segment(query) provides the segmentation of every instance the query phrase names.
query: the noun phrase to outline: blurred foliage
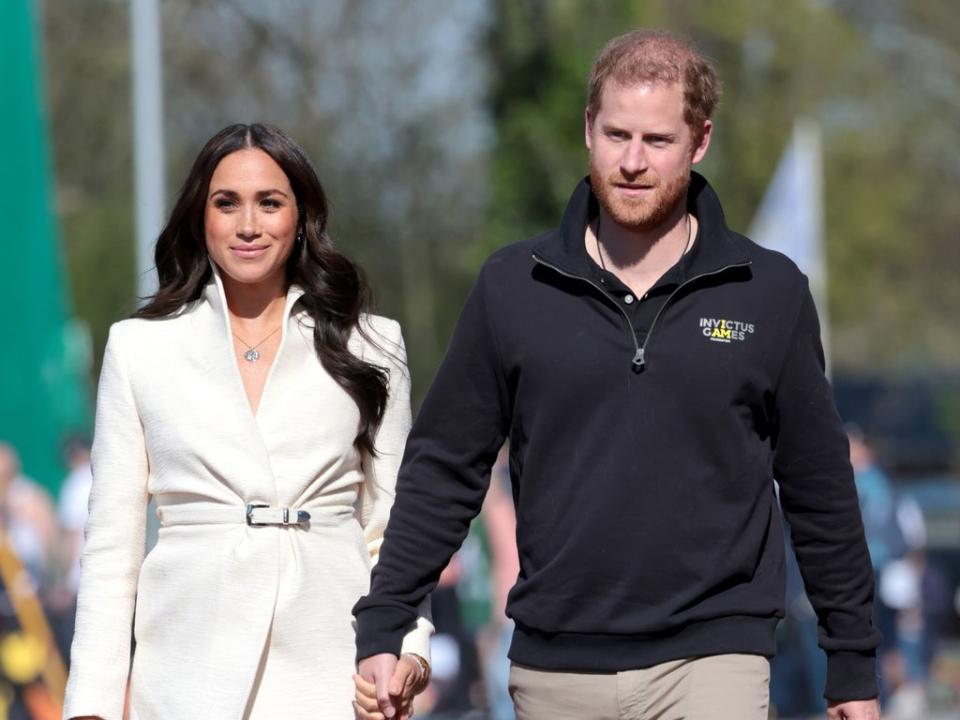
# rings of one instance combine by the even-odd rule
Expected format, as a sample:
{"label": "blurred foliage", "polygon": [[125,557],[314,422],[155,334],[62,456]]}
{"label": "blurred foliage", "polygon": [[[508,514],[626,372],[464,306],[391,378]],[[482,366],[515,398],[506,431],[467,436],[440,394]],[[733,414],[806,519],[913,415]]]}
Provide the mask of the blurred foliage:
{"label": "blurred foliage", "polygon": [[[315,164],[331,203],[331,234],[338,247],[366,268],[374,289],[375,311],[402,320],[418,398],[426,390],[472,278],[468,254],[483,230],[490,127],[483,106],[486,67],[482,55],[489,10],[484,3],[449,4],[441,0],[389,5],[371,0],[280,0],[267,4],[246,0],[207,1],[164,0],[162,7],[165,142],[169,207],[201,145],[220,128],[235,122],[268,122],[282,127],[302,145]],[[77,311],[93,328],[95,357],[101,357],[109,324],[128,315],[135,306],[128,5],[118,0],[47,0],[45,21],[60,205]]]}
{"label": "blurred foliage", "polygon": [[57,201],[74,311],[91,329],[95,357],[100,359],[110,323],[129,314],[135,307],[135,248],[133,244],[131,134],[128,19],[125,5],[119,2],[86,3],[81,0],[51,0],[44,8],[48,102],[52,131],[52,149],[56,167]]}
{"label": "blurred foliage", "polygon": [[[730,0],[719,4],[700,0],[504,0],[401,3],[287,0],[266,4],[245,0],[164,0],[164,62],[169,199],[204,140],[228,122],[261,120],[278,124],[300,141],[314,160],[332,201],[332,233],[341,248],[368,269],[381,312],[404,322],[417,396],[422,396],[442,353],[473,274],[492,249],[556,226],[570,191],[587,169],[582,126],[587,74],[594,55],[608,38],[639,26],[659,26],[689,35],[715,60],[725,87],[710,153],[700,168],[719,190],[731,226],[746,230],[799,115],[815,118],[823,128],[832,351],[837,370],[859,373],[913,373],[953,369],[960,354],[960,284],[952,277],[960,262],[960,205],[951,200],[960,179],[960,156],[953,152],[960,113],[960,16],[954,0],[873,3],[866,0]],[[76,310],[91,326],[98,358],[109,323],[131,312],[134,295],[127,3],[117,0],[45,0],[46,50],[61,212]]]}

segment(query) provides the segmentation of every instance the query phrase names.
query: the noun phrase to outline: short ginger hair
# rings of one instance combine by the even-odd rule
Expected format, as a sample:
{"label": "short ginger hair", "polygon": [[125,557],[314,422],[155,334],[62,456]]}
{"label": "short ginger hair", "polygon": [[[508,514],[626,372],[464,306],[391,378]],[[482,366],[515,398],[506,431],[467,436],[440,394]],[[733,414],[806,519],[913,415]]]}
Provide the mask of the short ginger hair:
{"label": "short ginger hair", "polygon": [[722,91],[721,84],[711,61],[696,49],[690,41],[667,31],[642,29],[618,36],[607,43],[596,57],[591,70],[588,86],[588,112],[592,121],[600,110],[603,88],[611,80],[621,85],[644,83],[682,84],[684,99],[684,120],[698,138],[705,121],[711,118]]}

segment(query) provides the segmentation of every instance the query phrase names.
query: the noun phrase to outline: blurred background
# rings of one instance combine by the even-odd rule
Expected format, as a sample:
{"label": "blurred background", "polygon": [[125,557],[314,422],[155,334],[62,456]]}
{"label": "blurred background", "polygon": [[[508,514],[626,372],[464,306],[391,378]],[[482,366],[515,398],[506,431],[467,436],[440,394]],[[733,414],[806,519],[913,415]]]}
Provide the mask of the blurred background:
{"label": "blurred background", "polygon": [[[878,586],[878,620],[886,634],[882,663],[886,718],[960,718],[960,281],[960,204],[954,199],[960,182],[960,8],[954,0],[647,0],[419,0],[413,3],[378,0],[5,0],[0,6],[0,55],[6,101],[0,125],[10,144],[0,168],[0,215],[7,223],[0,316],[6,346],[0,361],[0,718],[59,718],[89,477],[88,449],[99,366],[109,324],[130,314],[151,285],[149,245],[204,140],[229,123],[261,121],[282,126],[307,149],[332,200],[332,234],[340,249],[360,262],[371,277],[378,311],[403,322],[418,403],[428,386],[475,273],[490,251],[557,225],[569,193],[588,167],[582,129],[586,79],[594,54],[611,36],[645,25],[686,33],[715,61],[725,85],[710,153],[700,169],[719,190],[731,226],[792,255],[812,279],[838,404],[851,433],[853,459]],[[498,465],[486,507],[437,592],[434,679],[417,715],[436,718],[510,718],[505,682],[503,597],[517,572],[508,478]],[[794,573],[772,681],[776,717],[810,717],[820,712],[823,662],[802,588]]]}

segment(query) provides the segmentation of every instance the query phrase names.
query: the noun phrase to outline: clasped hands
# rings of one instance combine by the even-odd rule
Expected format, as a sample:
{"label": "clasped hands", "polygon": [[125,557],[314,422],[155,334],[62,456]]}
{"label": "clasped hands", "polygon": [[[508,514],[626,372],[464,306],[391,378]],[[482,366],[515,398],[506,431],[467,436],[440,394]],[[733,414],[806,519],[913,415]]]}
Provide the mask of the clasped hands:
{"label": "clasped hands", "polygon": [[359,663],[358,670],[354,677],[356,688],[354,707],[357,720],[409,720],[413,715],[413,697],[423,691],[429,682],[429,665],[423,659],[411,654],[402,654],[399,659],[394,654],[384,653],[365,658]]}

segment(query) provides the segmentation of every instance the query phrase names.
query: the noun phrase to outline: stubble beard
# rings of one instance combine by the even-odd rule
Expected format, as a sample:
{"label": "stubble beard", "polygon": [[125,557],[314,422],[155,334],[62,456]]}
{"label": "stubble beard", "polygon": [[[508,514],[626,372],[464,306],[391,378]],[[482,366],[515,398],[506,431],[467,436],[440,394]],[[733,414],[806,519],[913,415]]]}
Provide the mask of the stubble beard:
{"label": "stubble beard", "polygon": [[[616,223],[626,229],[637,232],[650,232],[665,223],[680,203],[684,202],[690,181],[690,172],[683,173],[664,184],[660,177],[650,172],[628,180],[618,173],[605,178],[601,176],[600,171],[591,164],[590,175],[592,188],[601,206]],[[648,198],[626,198],[619,194],[615,184],[625,182],[653,185],[654,193]]]}

